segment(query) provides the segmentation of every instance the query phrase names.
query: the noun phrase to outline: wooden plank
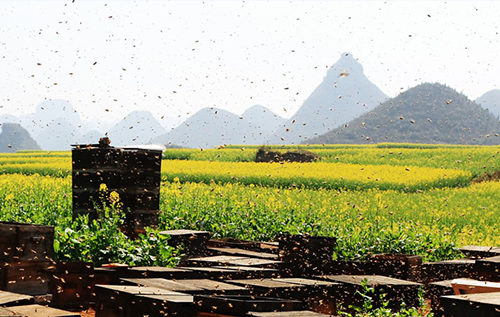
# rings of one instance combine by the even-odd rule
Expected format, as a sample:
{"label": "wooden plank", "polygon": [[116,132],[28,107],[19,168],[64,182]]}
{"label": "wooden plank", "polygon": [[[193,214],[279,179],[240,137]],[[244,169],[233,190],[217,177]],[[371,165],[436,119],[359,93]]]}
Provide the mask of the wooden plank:
{"label": "wooden plank", "polygon": [[496,292],[497,293],[483,293],[477,294],[455,295],[441,296],[441,309],[444,316],[465,317],[491,317],[500,315],[500,293]]}
{"label": "wooden plank", "polygon": [[325,276],[320,276],[321,278],[338,282],[356,285],[361,286],[363,280],[366,280],[368,286],[389,286],[387,285],[395,286],[399,285],[404,286],[421,286],[421,284],[419,283],[398,279],[377,275],[327,275]]}
{"label": "wooden plank", "polygon": [[215,281],[206,279],[200,279],[172,280],[157,278],[142,278],[140,279],[123,279],[123,281],[139,285],[159,288],[171,291],[182,292],[190,294],[207,294],[214,293],[237,294],[249,293],[244,287],[237,286],[219,281]]}
{"label": "wooden plank", "polygon": [[249,312],[247,316],[265,317],[313,317],[328,316],[332,316],[328,314],[323,314],[311,311],[287,311],[285,312]]}
{"label": "wooden plank", "polygon": [[500,255],[500,247],[484,246],[477,246],[471,245],[473,246],[464,246],[459,249],[463,254],[469,258],[477,259],[478,258],[485,258]]}
{"label": "wooden plank", "polygon": [[145,312],[147,316],[147,309],[151,309],[153,312],[157,313],[156,307],[144,307],[141,301],[143,296],[156,295],[181,296],[190,296],[188,294],[170,291],[154,287],[140,286],[116,285],[96,285],[95,290],[97,300],[96,303],[96,317],[133,316],[142,316],[136,312]]}
{"label": "wooden plank", "polygon": [[174,236],[183,236],[189,238],[192,236],[203,235],[210,235],[210,232],[206,231],[200,231],[184,229],[174,229],[176,230],[171,230],[161,231],[160,234]]}
{"label": "wooden plank", "polygon": [[80,317],[80,314],[63,310],[35,304],[31,305],[19,306],[10,307],[9,309],[20,315],[25,315],[31,317]]}
{"label": "wooden plank", "polygon": [[279,256],[276,254],[265,252],[260,252],[242,249],[238,248],[216,247],[209,247],[206,249],[214,254],[227,255],[236,255],[240,256],[260,258],[264,259],[279,260]]}
{"label": "wooden plank", "polygon": [[237,256],[238,255],[232,256],[222,255],[218,256],[200,257],[188,259],[185,264],[188,266],[216,266],[220,265],[229,266],[244,266],[263,267],[272,268],[280,265],[283,262],[274,260]]}
{"label": "wooden plank", "polygon": [[189,267],[190,272],[184,275],[182,279],[202,279],[204,278],[218,280],[230,279],[233,278],[234,271],[225,266],[218,266],[214,267]]}
{"label": "wooden plank", "polygon": [[137,278],[139,279],[131,278],[123,278],[122,281],[130,283],[134,285],[138,285],[145,286],[151,288],[155,288],[164,291],[186,292],[203,293],[204,289],[200,287],[195,286],[194,284],[188,285],[183,284],[176,281],[160,278]]}
{"label": "wooden plank", "polygon": [[266,268],[246,266],[228,266],[224,268],[229,271],[234,271],[231,273],[229,273],[226,279],[259,278],[271,278],[279,276],[281,274],[280,270],[271,268]]}
{"label": "wooden plank", "polygon": [[186,268],[182,268],[156,267],[130,267],[127,272],[127,276],[122,276],[124,277],[137,278],[141,277],[148,278],[146,277],[165,278],[176,279],[185,278],[191,274],[192,270]]}
{"label": "wooden plank", "polygon": [[219,256],[196,257],[188,259],[186,263],[188,267],[189,266],[208,266],[225,265],[229,265],[229,262],[234,260],[241,259],[246,259],[246,257],[238,256],[230,256],[223,255]]}
{"label": "wooden plank", "polygon": [[500,283],[496,282],[480,281],[469,279],[454,279],[450,283],[456,295],[465,294],[485,293],[496,292],[500,292]]}
{"label": "wooden plank", "polygon": [[276,280],[287,283],[299,285],[318,286],[328,286],[339,285],[342,283],[338,283],[330,281],[319,280],[315,279],[301,278],[280,278],[278,279],[273,279],[271,280]]}
{"label": "wooden plank", "polygon": [[11,310],[6,308],[0,307],[0,317],[6,317],[17,316],[28,317],[30,316],[18,314]]}
{"label": "wooden plank", "polygon": [[240,266],[261,267],[273,268],[278,266],[283,263],[282,261],[270,260],[266,259],[250,258],[246,257],[248,258],[239,259],[235,259],[228,262],[229,265]]}
{"label": "wooden plank", "polygon": [[29,302],[33,300],[33,296],[22,294],[5,291],[0,291],[0,305],[5,306],[3,305],[8,306],[14,304],[20,304],[24,302]]}

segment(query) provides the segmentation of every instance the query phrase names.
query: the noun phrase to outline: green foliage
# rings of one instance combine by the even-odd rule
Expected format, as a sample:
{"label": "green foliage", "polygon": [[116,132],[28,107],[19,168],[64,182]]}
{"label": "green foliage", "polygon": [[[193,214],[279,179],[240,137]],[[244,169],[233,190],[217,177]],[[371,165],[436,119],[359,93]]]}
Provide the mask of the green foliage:
{"label": "green foliage", "polygon": [[419,307],[406,307],[404,300],[401,304],[401,308],[397,311],[394,311],[389,308],[390,301],[386,299],[386,294],[383,293],[379,295],[379,302],[381,303],[380,307],[375,308],[374,306],[375,288],[368,286],[367,280],[365,278],[362,282],[362,291],[356,291],[355,296],[359,296],[363,299],[362,306],[348,306],[353,313],[346,312],[339,306],[339,312],[340,316],[349,317],[432,317],[435,315],[430,310],[424,299],[422,289],[419,290]]}
{"label": "green foliage", "polygon": [[57,261],[80,261],[93,262],[96,266],[108,263],[125,263],[131,265],[154,266],[175,266],[178,261],[175,250],[166,244],[169,237],[160,234],[158,230],[147,228],[145,234],[139,234],[138,239],[133,240],[126,236],[120,229],[125,215],[114,192],[112,192],[107,200],[102,200],[102,207],[98,208],[98,217],[92,220],[86,215],[81,215],[67,228],[56,227],[54,246]]}

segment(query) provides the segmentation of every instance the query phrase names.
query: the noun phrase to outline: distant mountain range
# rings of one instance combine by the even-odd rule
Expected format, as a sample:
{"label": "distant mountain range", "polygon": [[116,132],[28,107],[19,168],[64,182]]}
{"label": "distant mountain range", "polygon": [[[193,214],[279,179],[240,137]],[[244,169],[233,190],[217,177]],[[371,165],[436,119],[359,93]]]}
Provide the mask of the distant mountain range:
{"label": "distant mountain range", "polygon": [[205,108],[200,110],[178,127],[152,140],[153,143],[157,143],[169,145],[172,144],[188,147],[203,148],[211,148],[219,145],[230,144],[264,144],[268,135],[281,124],[285,120],[261,105],[255,105],[246,111],[241,117],[227,111],[216,108]]}
{"label": "distant mountain range", "polygon": [[488,111],[470,100],[464,95],[442,84],[432,84],[426,83],[410,89],[396,97],[388,100],[371,111],[351,121],[347,124],[309,141],[308,143],[347,143],[361,144],[387,142],[422,143],[437,144],[499,144],[500,124],[497,118]]}
{"label": "distant mountain range", "polygon": [[494,89],[484,94],[475,100],[476,103],[486,109],[492,114],[498,118],[500,117],[500,89]]}
{"label": "distant mountain range", "polygon": [[23,128],[20,124],[14,123],[5,123],[1,125],[2,131],[0,134],[0,153],[12,153],[21,150],[39,150],[40,148],[38,144],[31,138],[27,130]]}
{"label": "distant mountain range", "polygon": [[328,70],[326,75],[320,84],[305,101],[296,113],[269,138],[271,144],[297,144],[325,133],[369,111],[388,98],[382,91],[367,79],[363,72],[363,68],[350,53],[343,53],[338,61]]}
{"label": "distant mountain range", "polygon": [[[13,127],[17,132],[26,129],[27,134],[25,141],[19,139],[3,150],[34,148],[40,147],[45,150],[69,150],[71,144],[96,143],[100,137],[107,135],[115,146],[147,144],[159,144],[195,148],[210,148],[226,144],[289,144],[312,143],[361,143],[398,142],[481,144],[498,144],[500,108],[500,89],[489,91],[474,102],[450,88],[440,84],[422,84],[390,99],[365,77],[362,67],[350,53],[343,53],[338,61],[329,68],[323,80],[291,118],[287,119],[281,117],[262,105],[253,105],[240,116],[219,108],[203,108],[175,128],[163,126],[149,111],[133,111],[114,125],[98,122],[96,117],[89,122],[83,122],[77,112],[68,101],[58,99],[42,101],[32,114],[16,117],[8,114],[0,115],[0,121],[10,134]],[[6,138],[8,134],[0,134],[0,145]],[[33,137],[35,143],[31,143],[29,136]],[[19,126],[8,126],[9,122]]]}

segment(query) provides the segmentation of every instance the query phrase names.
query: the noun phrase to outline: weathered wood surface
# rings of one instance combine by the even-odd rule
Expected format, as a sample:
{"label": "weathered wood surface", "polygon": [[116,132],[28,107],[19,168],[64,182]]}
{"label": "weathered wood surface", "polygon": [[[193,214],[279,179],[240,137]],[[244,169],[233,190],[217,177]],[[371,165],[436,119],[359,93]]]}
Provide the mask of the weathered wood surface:
{"label": "weathered wood surface", "polygon": [[480,281],[469,279],[455,279],[451,281],[451,285],[456,295],[464,294],[487,293],[496,292],[500,292],[500,283],[496,282]]}
{"label": "weathered wood surface", "polygon": [[33,300],[33,296],[22,294],[5,291],[0,291],[0,306],[11,306],[17,304],[27,303]]}
{"label": "weathered wood surface", "polygon": [[463,317],[494,317],[500,316],[500,293],[480,293],[482,294],[450,295],[441,297],[441,308],[444,316]]}
{"label": "weathered wood surface", "polygon": [[213,255],[235,255],[247,257],[253,257],[258,258],[275,260],[279,261],[279,256],[276,254],[271,253],[267,252],[261,252],[248,250],[237,248],[210,247],[206,249]]}
{"label": "weathered wood surface", "polygon": [[15,316],[30,317],[26,315],[23,315],[16,313],[13,311],[7,308],[4,308],[0,307],[0,317],[10,317]]}
{"label": "weathered wood surface", "polygon": [[8,309],[20,315],[32,317],[80,317],[79,313],[72,312],[41,305],[34,304],[30,305],[20,306],[9,307]]}
{"label": "weathered wood surface", "polygon": [[246,294],[249,292],[243,287],[237,286],[219,281],[215,281],[206,279],[171,280],[159,278],[142,278],[138,279],[121,279],[124,281],[136,285],[146,286],[166,290],[186,293],[191,294],[213,294],[217,293],[234,294]]}
{"label": "weathered wood surface", "polygon": [[198,257],[189,259],[185,262],[185,266],[231,266],[246,266],[255,267],[274,268],[278,267],[282,262],[280,261],[239,256],[231,256],[219,255],[221,256]]}
{"label": "weathered wood surface", "polygon": [[225,238],[221,239],[212,239],[208,241],[207,245],[208,247],[225,248],[235,248],[253,251],[258,252],[266,252],[275,254],[279,254],[279,242],[263,242],[242,240],[229,238]]}
{"label": "weathered wood surface", "polygon": [[460,248],[460,250],[463,254],[469,258],[477,259],[478,258],[485,258],[500,255],[500,247],[482,246],[464,246]]}

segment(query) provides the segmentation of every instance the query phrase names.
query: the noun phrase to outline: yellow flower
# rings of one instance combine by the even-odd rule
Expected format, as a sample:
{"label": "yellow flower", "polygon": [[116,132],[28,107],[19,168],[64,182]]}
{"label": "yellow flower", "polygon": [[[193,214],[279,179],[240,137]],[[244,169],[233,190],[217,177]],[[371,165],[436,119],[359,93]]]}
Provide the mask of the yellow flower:
{"label": "yellow flower", "polygon": [[100,184],[99,191],[102,192],[107,192],[108,190],[107,185],[105,183],[101,183],[103,184]]}
{"label": "yellow flower", "polygon": [[112,191],[109,196],[109,201],[112,203],[117,203],[120,199],[119,193],[115,191]]}

